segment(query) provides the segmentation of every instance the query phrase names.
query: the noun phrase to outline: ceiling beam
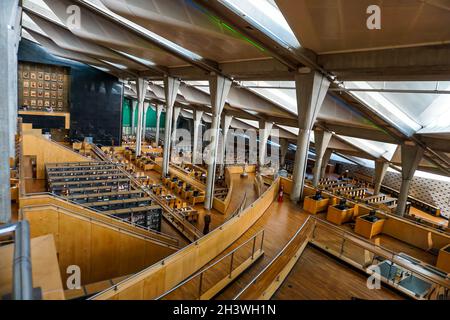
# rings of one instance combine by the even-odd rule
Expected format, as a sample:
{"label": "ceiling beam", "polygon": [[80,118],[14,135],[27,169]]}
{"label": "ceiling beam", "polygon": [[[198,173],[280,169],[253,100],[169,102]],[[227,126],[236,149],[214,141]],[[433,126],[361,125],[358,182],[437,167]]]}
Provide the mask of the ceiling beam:
{"label": "ceiling beam", "polygon": [[450,44],[444,44],[440,45],[436,45],[388,49],[318,55],[318,63],[337,76],[340,81],[405,81],[450,80]]}
{"label": "ceiling beam", "polygon": [[324,121],[320,121],[317,125],[329,131],[335,132],[337,134],[352,137],[359,138],[376,141],[388,143],[397,144],[400,142],[388,134],[378,129],[372,129],[359,127],[355,127],[347,125],[341,124],[329,123]]}

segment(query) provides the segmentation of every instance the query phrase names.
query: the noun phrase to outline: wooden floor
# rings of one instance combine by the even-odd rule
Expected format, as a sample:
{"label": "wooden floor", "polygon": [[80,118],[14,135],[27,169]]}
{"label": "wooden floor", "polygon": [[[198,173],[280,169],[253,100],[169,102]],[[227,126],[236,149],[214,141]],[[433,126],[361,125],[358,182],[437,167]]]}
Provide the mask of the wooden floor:
{"label": "wooden floor", "polygon": [[272,298],[274,300],[345,300],[356,299],[383,300],[404,299],[402,296],[389,288],[383,286],[379,289],[369,290],[366,285],[367,276],[312,246],[307,246],[303,253],[284,282]]}
{"label": "wooden floor", "polygon": [[240,238],[221,255],[222,256],[241,244],[261,230],[265,229],[265,235],[263,248],[264,250],[264,256],[232,283],[216,296],[216,299],[232,299],[273,259],[292,237],[307,218],[308,214],[304,213],[299,206],[295,204],[286,198],[283,203],[274,202],[257,222]]}

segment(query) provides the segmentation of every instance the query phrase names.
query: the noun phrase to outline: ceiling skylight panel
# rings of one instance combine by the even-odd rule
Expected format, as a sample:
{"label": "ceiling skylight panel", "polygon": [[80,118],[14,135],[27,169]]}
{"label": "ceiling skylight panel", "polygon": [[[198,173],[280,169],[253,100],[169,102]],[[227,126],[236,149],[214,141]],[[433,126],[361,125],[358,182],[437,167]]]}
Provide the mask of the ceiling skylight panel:
{"label": "ceiling skylight panel", "polygon": [[[422,126],[413,120],[379,92],[367,91],[368,92],[360,91],[353,91],[352,94],[353,95],[360,100],[368,107],[402,131],[409,136],[410,136],[422,128]],[[372,88],[368,82],[361,81],[359,82],[345,82],[346,87],[371,90]]]}
{"label": "ceiling skylight panel", "polygon": [[109,65],[113,66],[118,69],[122,70],[126,70],[127,68],[127,66],[120,64],[111,62],[106,60],[101,60],[101,59],[99,60]]}
{"label": "ceiling skylight panel", "polygon": [[121,54],[124,55],[132,60],[139,62],[145,65],[150,67],[155,66],[155,63],[149,60],[138,57],[122,51],[117,51]]}
{"label": "ceiling skylight panel", "polygon": [[288,49],[299,49],[301,46],[281,12],[273,1],[265,0],[218,0],[228,8],[241,16],[245,20],[284,47]]}
{"label": "ceiling skylight panel", "polygon": [[100,1],[96,0],[78,0],[83,2],[108,15],[113,18],[118,20],[129,27],[144,34],[149,37],[150,37],[155,41],[170,47],[182,55],[196,61],[200,61],[204,59],[201,56],[186,49],[170,41],[131,21],[113,12],[105,7]]}
{"label": "ceiling skylight panel", "polygon": [[26,8],[38,14],[43,16],[59,25],[64,25],[64,24],[54,13],[43,0],[23,0],[22,4],[23,8]]}
{"label": "ceiling skylight panel", "polygon": [[[292,90],[282,89],[276,88],[276,86],[289,87],[295,87],[295,83],[292,81],[275,82],[267,81],[243,81],[242,84],[244,87],[249,86],[247,89],[267,99],[273,103],[288,111],[292,112],[297,114],[297,108],[296,91]],[[260,86],[262,88],[257,88]]]}

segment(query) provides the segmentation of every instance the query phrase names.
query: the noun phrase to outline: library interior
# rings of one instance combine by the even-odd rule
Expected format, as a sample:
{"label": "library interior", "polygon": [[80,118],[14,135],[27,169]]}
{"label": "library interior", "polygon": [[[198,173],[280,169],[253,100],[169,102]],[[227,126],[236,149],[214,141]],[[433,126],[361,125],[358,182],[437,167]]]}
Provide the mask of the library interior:
{"label": "library interior", "polygon": [[450,0],[14,0],[0,0],[0,177],[0,300],[450,300]]}

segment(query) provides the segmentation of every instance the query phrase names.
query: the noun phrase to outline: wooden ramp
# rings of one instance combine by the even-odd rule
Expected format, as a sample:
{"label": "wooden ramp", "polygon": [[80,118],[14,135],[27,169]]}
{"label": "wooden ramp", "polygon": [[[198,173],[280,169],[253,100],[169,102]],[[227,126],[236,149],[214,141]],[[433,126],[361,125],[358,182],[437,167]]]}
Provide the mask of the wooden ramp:
{"label": "wooden ramp", "polygon": [[[414,299],[447,299],[450,286],[446,273],[436,268],[406,254],[393,252],[379,245],[369,241],[326,221],[310,216],[303,226],[298,230],[296,234],[271,263],[251,281],[235,298],[244,300],[271,299],[277,290],[291,281],[298,284],[305,279],[292,271],[298,265],[298,261],[305,247],[310,243],[347,264],[347,268],[352,268],[365,275],[366,280],[372,275],[376,278],[379,284],[383,283]],[[326,282],[339,274],[330,265],[330,269],[317,267],[319,276],[315,282],[311,279],[310,287],[314,285],[320,286],[321,281]],[[288,292],[290,288],[288,284],[281,292]],[[374,298],[381,298],[381,296],[374,295]]]}

